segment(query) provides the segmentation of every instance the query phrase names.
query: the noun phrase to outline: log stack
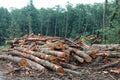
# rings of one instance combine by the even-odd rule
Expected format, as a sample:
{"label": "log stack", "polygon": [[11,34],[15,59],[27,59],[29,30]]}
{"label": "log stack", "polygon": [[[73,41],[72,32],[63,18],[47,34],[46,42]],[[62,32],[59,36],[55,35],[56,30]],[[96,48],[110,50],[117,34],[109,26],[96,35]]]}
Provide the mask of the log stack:
{"label": "log stack", "polygon": [[[94,60],[94,61],[97,60],[98,57],[104,57],[104,59],[102,59],[102,62],[107,62],[111,60],[113,61],[113,64],[115,64],[119,63],[120,59],[120,45],[118,44],[111,45],[93,44],[92,46],[80,41],[81,40],[75,39],[76,40],[71,40],[67,38],[53,37],[38,35],[31,34],[27,34],[22,37],[13,39],[12,41],[6,43],[10,45],[10,47],[7,51],[3,51],[6,52],[6,55],[0,55],[0,58],[7,59],[20,64],[21,65],[31,67],[36,67],[37,69],[45,72],[46,70],[50,69],[59,73],[63,73],[65,71],[69,71],[71,70],[65,70],[68,69],[77,69],[80,64],[83,63],[89,64],[90,63]],[[109,66],[108,64],[103,66],[101,67],[95,69],[99,69]],[[76,65],[74,64],[72,63],[76,63]],[[73,72],[75,71],[71,71],[72,73]],[[117,60],[116,58],[117,56]]]}

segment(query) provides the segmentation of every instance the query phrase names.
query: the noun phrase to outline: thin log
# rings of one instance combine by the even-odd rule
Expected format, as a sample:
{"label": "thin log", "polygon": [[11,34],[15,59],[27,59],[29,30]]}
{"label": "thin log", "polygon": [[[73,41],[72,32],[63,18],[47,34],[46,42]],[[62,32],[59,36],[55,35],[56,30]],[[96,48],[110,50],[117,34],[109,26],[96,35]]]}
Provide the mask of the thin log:
{"label": "thin log", "polygon": [[104,51],[120,51],[120,44],[103,44],[105,45],[101,44],[94,44],[88,49],[93,50],[91,49],[96,49]]}
{"label": "thin log", "polygon": [[35,43],[38,45],[44,45],[46,43],[42,41],[36,41]]}
{"label": "thin log", "polygon": [[116,61],[111,62],[104,65],[102,65],[96,68],[98,70],[102,69],[113,66],[119,64],[120,64],[120,60],[116,60]]}
{"label": "thin log", "polygon": [[104,63],[108,63],[110,61],[116,61],[120,59],[118,58],[107,58],[107,57],[104,59],[103,60]]}
{"label": "thin log", "polygon": [[118,58],[120,58],[120,52],[117,52],[112,51],[108,52],[108,53],[107,57]]}
{"label": "thin log", "polygon": [[7,54],[9,54],[19,56],[21,56],[36,62],[40,64],[53,70],[59,73],[63,73],[64,71],[62,67],[49,62],[50,61],[43,60],[39,58],[29,54],[23,53],[16,51],[12,51]]}
{"label": "thin log", "polygon": [[120,67],[113,70],[111,70],[109,71],[115,73],[119,74],[120,72]]}
{"label": "thin log", "polygon": [[27,41],[45,41],[47,40],[43,37],[39,37],[33,38],[34,37],[30,37],[25,40]]}
{"label": "thin log", "polygon": [[71,64],[60,62],[60,65],[65,68],[72,69],[78,69],[78,66],[73,65]]}
{"label": "thin log", "polygon": [[77,75],[81,75],[83,73],[75,71],[68,69],[64,68],[64,71],[67,72]]}
{"label": "thin log", "polygon": [[80,46],[78,44],[67,38],[65,38],[65,41],[67,41],[72,44],[76,46]]}
{"label": "thin log", "polygon": [[47,40],[51,40],[52,42],[52,40],[59,41],[60,39],[60,37],[51,37],[50,36],[46,37]]}
{"label": "thin log", "polygon": [[94,57],[95,58],[99,56],[102,56],[105,57],[103,56],[115,58],[120,58],[120,53],[115,51],[98,51],[100,52],[90,54],[90,56]]}

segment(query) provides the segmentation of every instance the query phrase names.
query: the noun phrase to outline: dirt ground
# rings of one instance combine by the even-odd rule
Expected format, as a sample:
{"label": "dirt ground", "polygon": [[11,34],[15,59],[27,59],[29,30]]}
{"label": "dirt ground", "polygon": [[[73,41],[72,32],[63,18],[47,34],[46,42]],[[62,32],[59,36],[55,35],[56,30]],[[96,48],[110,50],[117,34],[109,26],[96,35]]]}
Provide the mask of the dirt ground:
{"label": "dirt ground", "polygon": [[[4,60],[0,60],[0,80],[120,80],[120,74],[113,73],[109,72],[109,70],[115,68],[113,67],[108,68],[101,70],[95,70],[96,65],[93,65],[93,63],[89,63],[79,64],[79,69],[73,71],[77,71],[81,73],[78,75],[66,72],[64,74],[60,74],[53,71],[48,70],[48,72],[44,73],[42,73],[38,71],[31,70],[30,68],[22,69],[19,68],[19,66],[11,62]],[[116,66],[120,66],[120,65],[116,65]]]}

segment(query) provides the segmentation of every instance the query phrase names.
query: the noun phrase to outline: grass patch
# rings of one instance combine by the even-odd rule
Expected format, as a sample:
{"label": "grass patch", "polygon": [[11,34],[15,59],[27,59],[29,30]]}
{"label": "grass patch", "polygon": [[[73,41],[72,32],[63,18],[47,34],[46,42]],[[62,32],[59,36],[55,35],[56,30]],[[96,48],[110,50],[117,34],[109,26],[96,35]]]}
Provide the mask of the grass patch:
{"label": "grass patch", "polygon": [[4,46],[0,46],[0,50],[8,49],[10,46],[8,45],[2,45]]}

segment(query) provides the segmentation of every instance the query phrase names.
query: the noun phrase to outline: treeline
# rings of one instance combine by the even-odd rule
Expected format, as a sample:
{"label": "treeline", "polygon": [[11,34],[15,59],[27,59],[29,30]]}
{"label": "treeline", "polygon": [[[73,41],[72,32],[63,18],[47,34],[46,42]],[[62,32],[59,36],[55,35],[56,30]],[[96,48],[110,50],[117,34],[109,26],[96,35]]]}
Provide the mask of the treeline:
{"label": "treeline", "polygon": [[[1,7],[0,10],[0,44],[3,44],[6,39],[11,39],[13,38],[22,36],[29,33],[39,34],[49,36],[57,36],[64,37],[73,38],[78,35],[87,36],[87,35],[96,34],[100,37],[102,38],[103,33],[105,35],[105,39],[109,41],[106,42],[110,42],[109,40],[113,39],[113,36],[115,39],[119,39],[120,36],[114,36],[117,34],[112,35],[113,31],[112,31],[114,28],[114,31],[119,30],[118,28],[120,20],[119,15],[116,16],[118,17],[114,17],[115,19],[110,22],[115,22],[115,25],[112,25],[113,27],[109,27],[109,22],[110,17],[116,10],[116,6],[115,2],[112,2],[107,5],[106,18],[106,27],[107,28],[103,27],[103,13],[104,9],[103,4],[99,3],[96,3],[92,5],[90,4],[77,4],[74,8],[73,5],[71,3],[67,3],[66,7],[64,8],[62,8],[58,5],[53,8],[47,8],[36,9],[33,4],[32,1],[33,0],[30,0],[30,4],[21,9],[18,9],[12,8],[10,12],[5,8]],[[111,35],[111,39],[107,36]],[[112,40],[111,43],[116,41]],[[108,26],[110,29],[108,32]],[[119,40],[115,42],[118,43],[119,41]],[[117,25],[117,29],[116,27]],[[118,13],[118,10],[117,11]]]}

